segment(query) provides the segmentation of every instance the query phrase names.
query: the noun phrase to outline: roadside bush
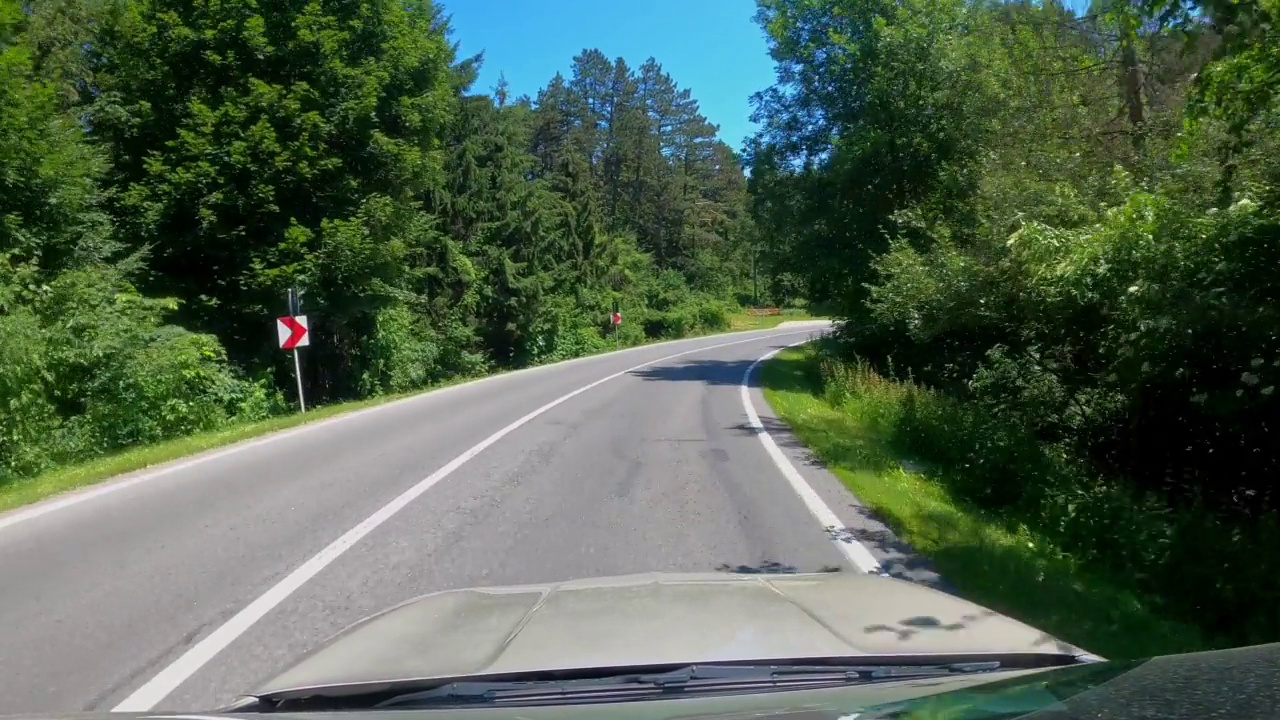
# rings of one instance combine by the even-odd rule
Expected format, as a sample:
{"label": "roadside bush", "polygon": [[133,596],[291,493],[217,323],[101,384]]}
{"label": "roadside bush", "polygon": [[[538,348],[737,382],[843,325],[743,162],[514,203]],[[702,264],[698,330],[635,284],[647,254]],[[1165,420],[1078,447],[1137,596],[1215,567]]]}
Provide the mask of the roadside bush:
{"label": "roadside bush", "polygon": [[604,338],[600,325],[583,320],[563,322],[547,329],[539,338],[539,345],[532,357],[535,364],[542,364],[580,357],[591,354],[605,351],[613,348],[613,342]]}
{"label": "roadside bush", "polygon": [[612,349],[616,341],[605,337],[608,304],[602,299],[578,299],[571,297],[558,296],[551,299],[540,308],[529,334],[528,364],[541,364],[560,361]]}
{"label": "roadside bush", "polygon": [[724,303],[709,299],[703,301],[696,306],[696,326],[698,330],[709,331],[727,330],[730,326],[730,308]]}
{"label": "roadside bush", "polygon": [[[1033,433],[1040,441],[1063,446],[1092,458],[1101,470],[1126,476],[1175,503],[1205,503],[1250,514],[1275,505],[1275,488],[1262,480],[1280,474],[1280,458],[1267,419],[1280,416],[1280,401],[1275,392],[1280,374],[1280,283],[1271,269],[1280,264],[1280,226],[1275,213],[1245,198],[1224,209],[1196,210],[1162,194],[1133,190],[1121,206],[1108,209],[1098,225],[1066,231],[1030,221],[1004,242],[962,248],[943,242],[924,252],[900,242],[876,263],[882,280],[872,288],[867,317],[844,332],[851,351],[884,371],[891,361],[916,379],[971,401],[987,414]],[[1230,452],[1238,470],[1227,479],[1220,463]]]}
{"label": "roadside bush", "polygon": [[959,498],[997,514],[1013,532],[1055,548],[1070,560],[1111,576],[1142,594],[1162,613],[1197,626],[1223,645],[1272,641],[1280,632],[1280,562],[1257,550],[1280,544],[1280,523],[1273,514],[1246,522],[1238,518],[1226,518],[1201,506],[1172,507],[1158,494],[1136,490],[1124,481],[1105,478],[1063,448],[1042,443],[1017,422],[994,415],[978,404],[962,401],[908,379],[893,380],[875,371],[867,361],[842,357],[841,348],[829,345],[821,352],[818,365],[825,402],[858,413],[859,424],[878,431],[903,460],[914,460],[939,471],[927,473]]}
{"label": "roadside bush", "polygon": [[65,272],[35,291],[17,291],[9,284],[9,311],[0,315],[0,402],[7,409],[0,438],[0,483],[33,475],[57,465],[93,457],[116,449],[217,429],[232,422],[265,418],[280,408],[280,399],[263,384],[247,381],[230,368],[221,345],[212,336],[193,333],[164,323],[163,316],[174,308],[171,302],[140,297],[112,268],[94,267]]}
{"label": "roadside bush", "polygon": [[0,425],[0,484],[12,477],[31,475],[45,468],[54,458],[55,449],[72,450],[75,443],[58,436],[64,432],[57,410],[43,390],[48,377],[46,337],[37,317],[27,308],[19,307],[0,314],[0,407],[4,407],[4,418]]}
{"label": "roadside bush", "polygon": [[[854,3],[819,0],[807,3],[767,3],[760,16],[785,75],[757,104],[764,126],[751,145],[755,216],[768,231],[767,251],[804,280],[809,295],[832,302],[844,321],[838,359],[825,366],[828,400],[874,391],[887,399],[872,404],[903,448],[947,467],[946,482],[974,505],[1049,536],[1072,559],[1117,573],[1212,633],[1235,641],[1280,640],[1278,563],[1268,556],[1280,524],[1280,393],[1280,99],[1276,3],[1180,6],[1122,3],[1087,19],[1059,3]],[[872,376],[907,389],[889,392]]]}
{"label": "roadside bush", "polygon": [[663,312],[650,312],[644,319],[644,333],[647,338],[674,338],[686,333],[692,324],[687,314],[676,311],[667,311]]}
{"label": "roadside bush", "polygon": [[115,359],[95,369],[82,421],[91,428],[98,449],[105,451],[164,440],[222,428],[234,421],[263,420],[275,407],[263,386],[247,383],[233,373],[226,363],[225,352],[212,336],[192,333],[171,326],[158,328],[152,338],[137,347],[123,348]]}
{"label": "roadside bush", "polygon": [[651,338],[679,338],[695,332],[711,332],[729,329],[731,309],[727,303],[710,298],[695,296],[685,300],[680,304],[663,311],[650,310],[646,315],[643,324],[645,335]]}
{"label": "roadside bush", "polygon": [[361,393],[367,396],[385,392],[398,393],[423,387],[440,375],[439,369],[440,349],[433,329],[403,306],[398,305],[378,310],[374,319],[374,331],[366,341],[367,367],[362,376]]}

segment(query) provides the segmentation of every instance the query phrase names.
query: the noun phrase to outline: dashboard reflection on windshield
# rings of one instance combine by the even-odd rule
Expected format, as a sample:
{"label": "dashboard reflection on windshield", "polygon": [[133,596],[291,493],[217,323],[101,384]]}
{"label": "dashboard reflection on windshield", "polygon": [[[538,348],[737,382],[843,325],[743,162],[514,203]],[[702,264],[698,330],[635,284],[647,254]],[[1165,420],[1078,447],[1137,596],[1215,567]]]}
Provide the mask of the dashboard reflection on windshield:
{"label": "dashboard reflection on windshield", "polygon": [[1057,710],[1065,710],[1060,703],[1081,693],[1093,689],[1142,665],[1146,660],[1101,662],[1010,679],[911,700],[864,708],[857,713],[857,720],[997,720],[1021,717],[1031,713],[1040,713],[1050,716]]}

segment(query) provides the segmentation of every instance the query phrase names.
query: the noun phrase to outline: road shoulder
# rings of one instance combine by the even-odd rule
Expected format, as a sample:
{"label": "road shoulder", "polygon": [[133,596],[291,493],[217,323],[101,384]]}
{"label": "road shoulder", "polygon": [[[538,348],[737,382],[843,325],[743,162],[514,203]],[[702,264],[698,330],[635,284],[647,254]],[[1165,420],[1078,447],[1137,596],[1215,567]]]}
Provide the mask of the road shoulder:
{"label": "road shoulder", "polygon": [[938,572],[931,561],[908,545],[843,483],[814,452],[799,439],[789,424],[783,421],[765,392],[770,367],[778,361],[772,358],[761,365],[750,379],[750,394],[761,423],[780,450],[801,476],[843,523],[842,531],[868,549],[884,571],[890,575],[954,594],[954,589]]}

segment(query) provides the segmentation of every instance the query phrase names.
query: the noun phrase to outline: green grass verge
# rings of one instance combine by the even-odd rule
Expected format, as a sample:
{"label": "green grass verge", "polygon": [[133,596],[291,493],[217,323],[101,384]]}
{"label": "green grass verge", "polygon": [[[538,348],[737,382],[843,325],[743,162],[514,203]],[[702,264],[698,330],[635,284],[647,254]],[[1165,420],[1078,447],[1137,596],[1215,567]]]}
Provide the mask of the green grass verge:
{"label": "green grass verge", "polygon": [[386,396],[310,409],[306,414],[283,415],[256,422],[236,425],[219,430],[132,448],[91,460],[55,469],[29,479],[14,481],[0,487],[0,512],[31,503],[60,493],[85,487],[119,475],[234,443],[405,397],[408,393],[402,395]]}
{"label": "green grass verge", "polygon": [[736,313],[730,316],[730,329],[734,331],[743,330],[770,329],[784,322],[826,319],[821,316],[811,314],[807,311],[795,309],[784,309],[781,314],[768,316],[752,315],[745,313]]}
{"label": "green grass verge", "polygon": [[837,407],[824,400],[817,360],[810,347],[785,351],[764,365],[760,373],[765,395],[774,410],[862,502],[878,514],[902,539],[933,562],[938,571],[968,599],[1018,619],[1066,641],[1109,658],[1134,658],[1204,649],[1207,645],[1196,628],[1157,616],[1123,579],[1077,564],[1042,539],[957,499],[946,487],[947,467],[930,467],[926,474],[907,470],[893,452],[884,422],[893,412],[886,405],[901,401],[904,395],[887,379],[880,388],[864,388]]}
{"label": "green grass verge", "polygon": [[[386,395],[358,401],[337,403],[308,410],[306,414],[281,415],[257,422],[234,425],[223,429],[132,448],[90,460],[54,469],[32,478],[0,484],[0,512],[35,502],[52,496],[98,483],[116,476],[172,461],[187,456],[335,416],[467,381],[475,378],[461,377],[443,385],[395,395]],[[731,316],[730,330],[734,331],[771,328],[786,320],[814,319],[801,311],[787,310],[783,315],[757,318],[741,314]],[[654,338],[642,344],[666,342],[672,338]]]}

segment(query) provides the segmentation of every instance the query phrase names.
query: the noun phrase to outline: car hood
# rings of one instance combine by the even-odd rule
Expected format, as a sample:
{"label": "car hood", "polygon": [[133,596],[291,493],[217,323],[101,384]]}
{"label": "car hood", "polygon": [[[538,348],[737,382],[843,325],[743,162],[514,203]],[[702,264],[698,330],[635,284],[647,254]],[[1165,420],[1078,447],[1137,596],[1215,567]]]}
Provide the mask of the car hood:
{"label": "car hood", "polygon": [[1084,655],[1084,651],[996,612],[930,588],[889,577],[837,572],[812,574],[647,574],[537,585],[461,589],[425,595],[355,624],[251,694],[261,696],[341,685],[366,684],[365,690],[396,681],[569,669],[800,658],[918,654],[1045,653]]}

